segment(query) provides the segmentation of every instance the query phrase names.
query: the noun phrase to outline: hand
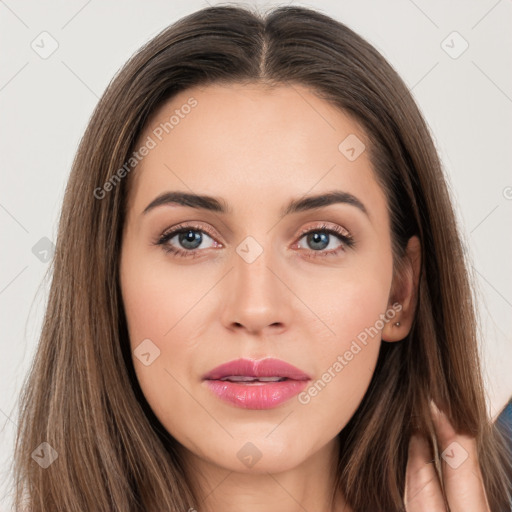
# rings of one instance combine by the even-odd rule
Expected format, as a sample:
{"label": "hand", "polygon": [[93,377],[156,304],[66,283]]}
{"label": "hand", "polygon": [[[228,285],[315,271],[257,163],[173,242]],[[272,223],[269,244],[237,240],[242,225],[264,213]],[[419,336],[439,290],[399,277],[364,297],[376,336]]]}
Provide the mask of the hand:
{"label": "hand", "polygon": [[431,401],[431,411],[436,431],[441,459],[444,484],[449,509],[446,508],[441,489],[441,485],[434,466],[434,458],[427,441],[423,436],[415,434],[411,436],[406,473],[406,479],[404,500],[406,512],[474,512],[490,512],[477,455],[477,447],[475,438],[457,434],[446,416]]}

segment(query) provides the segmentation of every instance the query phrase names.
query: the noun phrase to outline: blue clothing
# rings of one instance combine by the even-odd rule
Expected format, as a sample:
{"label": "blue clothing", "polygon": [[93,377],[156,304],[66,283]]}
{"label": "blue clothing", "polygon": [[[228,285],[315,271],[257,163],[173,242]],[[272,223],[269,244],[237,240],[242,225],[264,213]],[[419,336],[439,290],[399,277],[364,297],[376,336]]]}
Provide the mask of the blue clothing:
{"label": "blue clothing", "polygon": [[508,423],[512,428],[512,399],[501,413],[500,418],[503,417],[504,420],[509,422]]}
{"label": "blue clothing", "polygon": [[[495,423],[500,423],[501,426],[510,433],[512,438],[512,398],[509,402],[499,415]],[[512,439],[510,439],[510,440],[512,444]]]}
{"label": "blue clothing", "polygon": [[[499,424],[500,430],[504,432],[507,437],[510,449],[510,453],[512,453],[512,398],[505,408],[501,412],[496,420],[496,425]],[[511,504],[511,512],[512,510],[512,502]]]}

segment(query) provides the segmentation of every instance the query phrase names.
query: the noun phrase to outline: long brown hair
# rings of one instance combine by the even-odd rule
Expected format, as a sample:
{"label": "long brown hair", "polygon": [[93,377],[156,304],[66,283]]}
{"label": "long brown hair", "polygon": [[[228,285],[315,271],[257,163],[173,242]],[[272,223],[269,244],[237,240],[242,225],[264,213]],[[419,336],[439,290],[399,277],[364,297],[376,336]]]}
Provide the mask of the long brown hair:
{"label": "long brown hair", "polygon": [[[19,430],[16,445],[15,484],[17,510],[27,504],[32,511],[183,511],[195,506],[197,499],[174,440],[156,418],[144,398],[134,372],[119,285],[118,266],[128,187],[134,170],[126,165],[150,116],[165,101],[190,86],[217,83],[260,83],[268,86],[301,84],[350,115],[366,129],[373,172],[386,193],[391,223],[395,269],[399,269],[408,238],[416,234],[422,243],[422,262],[416,314],[410,334],[400,343],[382,343],[377,367],[365,397],[340,436],[341,444],[337,484],[355,512],[402,511],[407,449],[413,421],[420,424],[436,443],[428,408],[431,397],[445,410],[457,430],[475,436],[486,491],[493,511],[510,510],[512,466],[503,435],[489,418],[479,362],[477,329],[466,259],[442,170],[429,130],[403,81],[377,50],[346,26],[317,11],[299,7],[279,7],[264,15],[241,7],[219,6],[202,9],[171,25],[139,50],[115,77],[97,105],[79,147],[66,189],[52,269],[52,282],[38,350],[21,396]],[[30,454],[43,442],[47,442],[59,456],[47,469],[35,463]]]}

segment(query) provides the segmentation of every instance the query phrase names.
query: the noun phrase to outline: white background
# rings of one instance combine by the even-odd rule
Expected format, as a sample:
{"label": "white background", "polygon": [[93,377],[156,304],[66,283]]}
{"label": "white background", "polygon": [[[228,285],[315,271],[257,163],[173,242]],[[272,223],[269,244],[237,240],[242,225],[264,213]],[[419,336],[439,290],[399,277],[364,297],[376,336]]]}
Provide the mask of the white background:
{"label": "white background", "polygon": [[[58,216],[73,156],[94,107],[109,81],[134,51],[168,25],[184,15],[208,5],[208,1],[106,1],[96,0],[38,1],[0,0],[0,219],[2,244],[0,274],[0,339],[0,510],[9,510],[8,486],[15,427],[17,397],[36,346],[49,285],[44,279],[48,264],[35,256],[31,249],[44,237],[55,242]],[[512,75],[510,71],[512,48],[512,0],[451,1],[403,0],[386,1],[325,0],[289,3],[317,8],[346,24],[378,48],[408,84],[430,127],[447,173],[466,245],[472,259],[482,328],[481,348],[491,415],[495,415],[512,394],[512,239],[511,235],[512,201]],[[467,50],[454,60],[441,44],[455,30],[470,44]],[[39,35],[46,30],[58,44],[57,50],[44,60],[31,48],[32,43],[49,48],[50,39]],[[451,37],[444,43],[460,50],[461,39]],[[286,2],[250,2],[262,9]]]}

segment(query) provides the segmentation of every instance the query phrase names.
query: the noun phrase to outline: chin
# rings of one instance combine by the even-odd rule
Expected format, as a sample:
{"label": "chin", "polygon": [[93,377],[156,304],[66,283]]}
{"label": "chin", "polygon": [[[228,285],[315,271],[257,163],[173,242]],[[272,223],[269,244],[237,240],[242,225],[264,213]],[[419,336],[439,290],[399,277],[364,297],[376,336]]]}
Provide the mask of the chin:
{"label": "chin", "polygon": [[263,435],[245,435],[218,443],[210,441],[202,455],[197,450],[193,450],[196,456],[209,461],[217,466],[227,470],[239,473],[252,474],[278,473],[291,470],[303,463],[308,457],[314,447],[305,446],[302,440],[284,435],[271,440],[267,432]]}

